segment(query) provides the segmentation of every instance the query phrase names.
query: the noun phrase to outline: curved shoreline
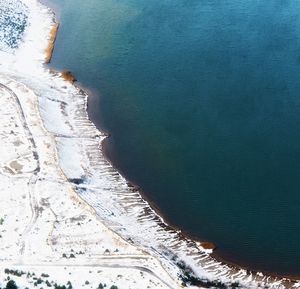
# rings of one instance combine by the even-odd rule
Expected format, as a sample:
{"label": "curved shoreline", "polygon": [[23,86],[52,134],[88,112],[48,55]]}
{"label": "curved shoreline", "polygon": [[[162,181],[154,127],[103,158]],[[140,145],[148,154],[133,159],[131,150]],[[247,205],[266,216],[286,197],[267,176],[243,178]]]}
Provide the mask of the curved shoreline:
{"label": "curved shoreline", "polygon": [[[176,237],[180,239],[182,238],[181,242],[182,241],[186,242],[189,244],[190,241],[193,242],[195,241],[193,240],[187,240],[186,235],[179,231],[179,233],[176,228],[176,227],[171,226],[167,223],[163,221],[165,220],[161,217],[161,213],[157,207],[155,205],[153,209],[153,204],[150,203],[150,207],[147,209],[151,211],[145,212],[148,213],[151,217],[152,220],[154,214],[155,218],[158,223],[161,222],[160,226],[167,228],[171,233],[171,235],[176,234]],[[143,202],[144,197],[142,192],[138,191],[141,196],[141,198],[137,197],[136,201],[137,200]],[[255,274],[259,273],[254,271],[253,272],[249,272],[246,274],[250,273],[251,274]],[[102,149],[100,149],[101,153],[105,156],[105,154]],[[239,266],[238,268],[233,268],[236,270],[240,270]],[[101,141],[102,143],[105,138],[104,138]],[[133,192],[133,194],[136,194],[136,192]],[[196,244],[196,248],[198,245],[200,244]],[[265,278],[268,278],[268,276],[265,276]],[[224,265],[227,266],[228,264]],[[86,113],[88,112],[86,111],[85,111]],[[111,166],[113,165],[111,164],[110,164]],[[92,205],[91,205],[92,207],[94,206]],[[263,279],[260,275],[259,277],[261,277]],[[279,281],[277,280],[276,280],[274,281]],[[293,282],[292,279],[291,282]],[[277,278],[276,276],[275,279]]]}
{"label": "curved shoreline", "polygon": [[[261,272],[263,275],[268,276],[275,278],[290,279],[291,282],[298,282],[300,279],[300,275],[294,274],[282,274],[270,271],[260,270],[256,269],[252,267],[248,264],[243,262],[239,263],[232,262],[226,259],[221,257],[217,252],[219,248],[217,242],[212,242],[208,240],[204,240],[199,237],[194,236],[188,232],[184,230],[175,224],[172,223],[167,216],[165,216],[163,212],[156,203],[149,198],[148,194],[144,192],[140,189],[138,185],[128,180],[127,179],[128,184],[135,190],[137,190],[155,212],[159,216],[164,220],[165,225],[175,231],[179,232],[182,236],[183,239],[187,238],[200,244],[203,248],[208,250],[212,250],[211,255],[217,262],[221,262],[235,269],[241,269],[246,271],[250,274],[256,274]],[[117,171],[119,171],[110,160],[108,156],[106,155],[105,151],[105,147],[109,145],[106,142],[110,136],[110,135],[102,141],[103,153],[106,158]]]}
{"label": "curved shoreline", "polygon": [[[71,288],[70,279],[76,288],[82,288],[90,283],[90,288],[97,288],[100,280],[109,286],[116,285],[134,289],[145,285],[152,289],[178,289],[177,279],[173,280],[166,272],[157,259],[125,241],[103,224],[92,206],[77,195],[78,185],[70,176],[66,166],[62,166],[62,160],[75,171],[87,162],[75,149],[63,151],[63,156],[59,158],[59,151],[64,149],[60,144],[70,141],[77,145],[86,144],[97,144],[102,135],[87,119],[85,112],[86,106],[86,95],[54,73],[43,67],[45,42],[50,32],[49,27],[53,25],[52,14],[34,0],[24,0],[29,11],[26,31],[19,49],[6,52],[0,51],[1,66],[0,71],[0,119],[0,142],[2,149],[0,153],[0,176],[3,193],[0,197],[1,210],[0,267],[0,285],[3,289],[8,280],[15,280],[19,289],[29,288],[44,283],[51,287],[57,284],[67,284]],[[7,9],[7,18],[16,13],[13,1],[0,0]],[[51,277],[50,281],[45,279]]]}
{"label": "curved shoreline", "polygon": [[[70,274],[74,273],[74,266],[79,268],[82,272],[77,280],[72,277],[72,282],[76,281],[76,288],[80,287],[81,278],[90,278],[91,271],[96,271],[93,283],[97,282],[97,267],[106,270],[106,276],[110,275],[111,271],[118,269],[119,273],[125,270],[135,274],[136,281],[143,281],[139,276],[139,271],[143,272],[152,278],[159,280],[160,284],[164,284],[163,288],[176,288],[158,265],[150,266],[146,264],[155,261],[148,255],[127,244],[99,222],[93,208],[81,200],[76,193],[75,188],[61,169],[57,156],[56,136],[44,126],[39,110],[38,95],[30,88],[34,81],[21,78],[17,75],[3,75],[1,71],[0,75],[1,115],[1,132],[3,132],[9,123],[9,129],[14,129],[14,133],[6,136],[1,135],[1,144],[8,148],[4,153],[9,156],[14,156],[14,148],[22,152],[27,151],[30,157],[22,159],[18,157],[10,163],[10,168],[1,166],[1,181],[6,193],[1,200],[6,199],[5,206],[1,211],[4,217],[1,224],[5,229],[1,231],[2,235],[0,245],[2,250],[0,268],[5,268],[5,275],[0,278],[1,284],[6,274],[17,275],[18,281],[30,288],[32,274],[28,272],[26,279],[20,280],[24,273],[20,274],[18,270],[33,270],[45,277],[45,273],[39,272],[46,269],[57,280],[52,268],[68,267],[69,274],[61,272],[60,277],[69,278]],[[97,242],[103,233],[108,242],[108,246],[117,246],[122,251],[121,255],[101,254],[101,249],[95,256],[95,247],[99,247]],[[59,254],[71,249],[65,246],[65,241],[71,248],[75,259],[72,262]],[[11,138],[15,140],[15,135],[19,140],[15,148],[11,146]],[[16,232],[15,242],[11,242],[12,232]],[[12,121],[7,117],[14,113],[16,120]],[[88,240],[90,248],[79,243]],[[78,222],[83,222],[83,229],[78,229]],[[96,240],[92,233],[94,225],[97,236]],[[72,249],[77,247],[84,251],[77,252]],[[22,205],[12,206],[15,201],[17,205],[22,199]],[[63,232],[57,228],[58,224],[64,228]],[[43,86],[34,89],[45,91]],[[76,243],[77,233],[81,241]],[[15,217],[20,218],[19,222],[14,220]],[[71,233],[67,230],[71,225]],[[28,197],[23,194],[28,192]],[[31,85],[27,87],[28,81]],[[17,231],[21,230],[21,234]],[[87,230],[84,234],[83,230]],[[43,242],[47,241],[47,245]]]}

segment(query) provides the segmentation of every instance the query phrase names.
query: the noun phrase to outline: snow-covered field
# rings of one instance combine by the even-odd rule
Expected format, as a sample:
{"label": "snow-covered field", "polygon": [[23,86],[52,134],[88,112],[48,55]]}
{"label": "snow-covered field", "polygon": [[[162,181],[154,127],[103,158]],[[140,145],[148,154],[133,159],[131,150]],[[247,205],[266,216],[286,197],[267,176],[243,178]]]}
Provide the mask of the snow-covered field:
{"label": "snow-covered field", "polygon": [[[84,287],[97,288],[100,282],[110,285],[115,284],[120,288],[140,288],[144,286],[151,288],[176,288],[176,284],[161,267],[159,262],[154,258],[126,242],[101,223],[97,218],[94,210],[79,198],[72,184],[61,169],[57,156],[55,136],[47,131],[40,116],[37,95],[22,83],[4,75],[0,75],[0,162],[0,175],[2,187],[0,216],[1,220],[0,231],[0,247],[1,251],[0,260],[1,275],[3,279],[12,274],[5,274],[5,269],[22,271],[27,273],[20,277],[12,276],[19,285],[33,287],[36,281],[32,277],[40,277],[42,273],[52,276],[47,279],[61,285],[70,281],[75,288]],[[28,272],[36,274],[28,277]]]}
{"label": "snow-covered field", "polygon": [[179,232],[169,228],[141,197],[139,193],[128,186],[125,180],[103,157],[100,144],[105,137],[89,120],[86,112],[87,94],[60,77],[60,73],[50,72],[43,64],[51,28],[54,24],[54,14],[35,0],[0,0],[0,179],[1,183],[0,208],[0,287],[4,286],[10,277],[22,288],[40,288],[64,286],[68,288],[101,288],[100,283],[108,288],[114,285],[121,289],[164,288],[180,288],[185,283],[190,287],[189,282],[208,288],[234,288],[256,288],[267,285],[271,288],[298,288],[300,284],[238,269],[216,261],[210,256],[211,250],[204,249],[200,244],[186,238]]}

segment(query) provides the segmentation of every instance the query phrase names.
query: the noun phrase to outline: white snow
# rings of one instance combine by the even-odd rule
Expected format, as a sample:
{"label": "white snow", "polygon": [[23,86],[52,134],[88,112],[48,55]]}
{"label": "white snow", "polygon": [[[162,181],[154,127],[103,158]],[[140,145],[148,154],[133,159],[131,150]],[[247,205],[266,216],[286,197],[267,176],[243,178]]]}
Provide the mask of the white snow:
{"label": "white snow", "polygon": [[[255,288],[266,285],[270,288],[285,288],[284,280],[277,278],[265,276],[260,273],[248,273],[244,270],[222,264],[211,257],[211,250],[206,250],[198,243],[188,239],[165,224],[138,192],[129,187],[125,179],[105,160],[100,145],[105,136],[89,121],[86,110],[87,96],[83,91],[62,79],[59,73],[53,73],[43,66],[48,38],[54,19],[52,12],[35,0],[0,0],[1,8],[9,8],[5,13],[14,20],[16,11],[26,15],[26,27],[22,41],[17,40],[18,47],[1,44],[1,33],[0,39],[0,179],[2,186],[0,201],[0,287],[6,284],[8,275],[22,288],[34,286],[35,279],[43,273],[50,277],[42,277],[43,283],[35,285],[46,288],[46,280],[65,286],[69,280],[74,288],[97,288],[100,282],[108,284],[108,288],[114,284],[121,288],[180,288],[182,282],[179,275],[184,273],[176,263],[184,261],[194,272],[197,277],[226,283],[237,282],[244,288]],[[26,273],[19,277],[12,270],[10,274],[4,273],[5,269],[22,271]],[[292,283],[296,288],[299,283]]]}

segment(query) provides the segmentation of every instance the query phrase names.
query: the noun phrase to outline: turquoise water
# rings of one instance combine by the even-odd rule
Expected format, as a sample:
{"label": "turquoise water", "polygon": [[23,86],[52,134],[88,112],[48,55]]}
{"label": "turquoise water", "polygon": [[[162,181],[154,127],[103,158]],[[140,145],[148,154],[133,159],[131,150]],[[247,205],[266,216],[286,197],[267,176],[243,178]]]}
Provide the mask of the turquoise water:
{"label": "turquoise water", "polygon": [[98,126],[111,134],[107,147],[107,154],[117,168],[131,181],[139,185],[149,199],[155,203],[170,222],[193,236],[216,243],[218,247],[217,253],[227,260],[255,269],[284,274],[300,274],[300,52],[300,0],[247,1],[233,0],[154,0],[148,1],[126,0],[52,0],[59,10],[61,24],[51,65],[59,69],[70,69],[84,86],[95,92],[89,101],[89,114]]}

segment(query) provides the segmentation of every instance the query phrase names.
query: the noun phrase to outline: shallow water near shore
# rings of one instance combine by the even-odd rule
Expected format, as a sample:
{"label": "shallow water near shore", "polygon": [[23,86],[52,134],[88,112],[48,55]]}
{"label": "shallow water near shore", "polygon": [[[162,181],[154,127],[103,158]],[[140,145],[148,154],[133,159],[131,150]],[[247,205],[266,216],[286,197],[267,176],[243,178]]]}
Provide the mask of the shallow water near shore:
{"label": "shallow water near shore", "polygon": [[107,154],[115,166],[130,180],[139,186],[172,223],[198,238],[211,241],[218,245],[217,253],[225,259],[255,269],[284,274],[299,274],[300,258],[300,195],[300,131],[299,80],[300,74],[299,3],[295,1],[272,1],[266,4],[256,0],[248,3],[233,0],[222,3],[215,1],[153,1],[149,2],[129,1],[67,1],[51,0],[59,8],[61,24],[51,65],[59,69],[70,69],[84,86],[89,87],[98,92],[89,101],[89,112],[92,119],[99,127],[111,134],[107,147]]}

